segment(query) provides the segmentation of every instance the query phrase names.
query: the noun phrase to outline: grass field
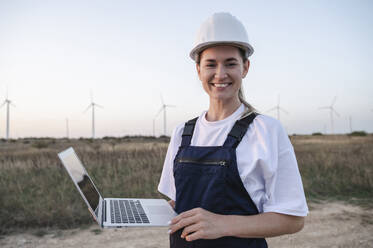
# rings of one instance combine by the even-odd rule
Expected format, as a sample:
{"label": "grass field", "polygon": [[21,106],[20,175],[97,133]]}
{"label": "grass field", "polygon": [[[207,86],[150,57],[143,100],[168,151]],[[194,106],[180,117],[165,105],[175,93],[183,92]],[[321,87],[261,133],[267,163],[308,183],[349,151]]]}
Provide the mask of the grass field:
{"label": "grass field", "polygon": [[[22,229],[32,227],[48,227],[69,228],[81,226],[92,222],[89,212],[57,157],[58,152],[70,146],[74,147],[100,191],[106,196],[117,197],[163,197],[156,191],[168,143],[168,139],[152,139],[148,137],[118,139],[110,138],[96,140],[84,139],[75,140],[57,139],[25,139],[0,143],[0,234],[4,234],[15,229]],[[294,146],[308,201],[331,199],[343,200],[369,206],[373,206],[373,135],[362,137],[341,136],[292,136],[291,140]]]}

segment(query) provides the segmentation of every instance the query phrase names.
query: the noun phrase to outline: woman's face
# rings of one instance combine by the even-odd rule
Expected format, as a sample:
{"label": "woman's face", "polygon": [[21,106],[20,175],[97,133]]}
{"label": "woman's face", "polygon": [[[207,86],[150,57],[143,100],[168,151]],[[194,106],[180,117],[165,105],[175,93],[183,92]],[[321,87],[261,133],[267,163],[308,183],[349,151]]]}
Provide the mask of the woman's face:
{"label": "woman's face", "polygon": [[225,46],[217,46],[205,49],[200,56],[200,62],[197,66],[198,75],[207,94],[210,96],[210,100],[214,100],[226,102],[238,100],[238,92],[241,86],[242,80],[247,74],[249,66],[249,62],[248,60],[244,63],[238,48],[231,46]]}

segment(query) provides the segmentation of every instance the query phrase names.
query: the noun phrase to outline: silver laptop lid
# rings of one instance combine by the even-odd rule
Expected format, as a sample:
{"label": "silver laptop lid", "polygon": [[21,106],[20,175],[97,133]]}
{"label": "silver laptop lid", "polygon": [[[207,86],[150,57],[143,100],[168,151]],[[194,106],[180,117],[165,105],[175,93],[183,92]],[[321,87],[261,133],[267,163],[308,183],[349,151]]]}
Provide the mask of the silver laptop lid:
{"label": "silver laptop lid", "polygon": [[59,157],[78,190],[89,208],[92,214],[96,215],[96,220],[101,226],[101,212],[100,210],[102,206],[102,198],[98,191],[81,162],[77,156],[73,148],[71,147],[66,150],[58,154]]}

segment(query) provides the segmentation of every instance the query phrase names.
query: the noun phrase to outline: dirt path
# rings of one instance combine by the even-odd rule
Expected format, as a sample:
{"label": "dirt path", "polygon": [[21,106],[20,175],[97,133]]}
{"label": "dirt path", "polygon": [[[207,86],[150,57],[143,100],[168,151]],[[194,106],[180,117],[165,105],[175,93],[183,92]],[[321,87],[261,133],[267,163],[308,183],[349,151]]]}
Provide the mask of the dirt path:
{"label": "dirt path", "polygon": [[[282,248],[283,247],[300,247],[304,248],[311,247],[355,247],[364,248],[373,247],[373,209],[367,210],[357,206],[347,205],[344,203],[325,203],[323,204],[314,204],[310,205],[311,211],[306,220],[305,228],[300,232],[294,235],[287,235],[279,237],[267,239],[270,247]],[[125,247],[148,248],[153,247],[157,248],[168,247],[168,239],[167,228],[140,228],[106,229],[102,231],[96,225],[84,230],[78,229],[60,231],[58,230],[49,231],[42,237],[35,236],[39,231],[39,235],[44,234],[40,231],[36,230],[31,230],[27,233],[15,234],[0,238],[0,247],[5,248],[21,247],[28,248],[38,247],[39,248],[47,248],[51,247],[62,248],[68,247],[97,248],[109,248]]]}

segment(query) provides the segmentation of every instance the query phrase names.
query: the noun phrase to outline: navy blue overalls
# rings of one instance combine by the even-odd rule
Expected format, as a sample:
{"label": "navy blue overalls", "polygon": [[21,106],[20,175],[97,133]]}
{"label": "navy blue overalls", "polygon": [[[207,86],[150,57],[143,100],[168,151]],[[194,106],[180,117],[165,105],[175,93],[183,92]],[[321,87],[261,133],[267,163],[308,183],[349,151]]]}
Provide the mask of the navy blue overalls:
{"label": "navy blue overalls", "polygon": [[[199,207],[217,214],[232,215],[254,215],[259,213],[257,208],[245,188],[239,175],[237,167],[236,148],[245,134],[250,124],[257,115],[254,113],[237,121],[228,135],[223,146],[210,146],[206,147],[190,145],[197,118],[188,121],[185,125],[182,137],[182,142],[174,161],[174,167],[173,171],[175,180],[176,192],[176,202],[175,211],[179,214],[183,212],[194,208]],[[224,237],[212,240],[202,239],[189,242],[180,237],[182,230],[179,230],[170,236],[170,248],[176,248],[187,247],[204,248],[208,247],[215,248],[225,247],[234,248],[266,248],[267,244],[264,238],[248,238]]]}

